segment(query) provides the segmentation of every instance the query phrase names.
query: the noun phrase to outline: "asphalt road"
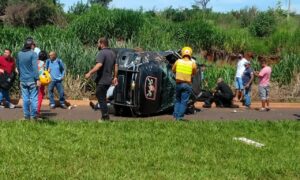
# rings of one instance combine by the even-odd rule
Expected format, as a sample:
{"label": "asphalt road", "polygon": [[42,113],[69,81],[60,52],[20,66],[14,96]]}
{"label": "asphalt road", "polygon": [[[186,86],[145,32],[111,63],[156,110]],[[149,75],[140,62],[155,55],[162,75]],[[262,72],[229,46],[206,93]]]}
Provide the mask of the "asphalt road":
{"label": "asphalt road", "polygon": [[[280,108],[272,109],[267,112],[260,112],[256,110],[247,110],[243,108],[232,109],[230,108],[213,108],[209,109],[201,109],[201,111],[191,115],[186,115],[185,119],[194,121],[201,120],[217,120],[221,121],[236,120],[296,120],[300,121],[300,109],[296,108]],[[100,119],[100,111],[96,111],[92,110],[89,106],[78,106],[72,109],[65,109],[57,108],[52,110],[47,106],[42,106],[42,114],[46,119],[53,120],[59,120],[76,121],[80,120],[93,121]],[[23,116],[23,112],[21,107],[13,109],[0,108],[0,120],[20,120]],[[123,117],[111,115],[111,119],[119,121],[124,120],[173,120],[172,115],[168,114],[161,114],[163,115],[158,115],[146,117]]]}

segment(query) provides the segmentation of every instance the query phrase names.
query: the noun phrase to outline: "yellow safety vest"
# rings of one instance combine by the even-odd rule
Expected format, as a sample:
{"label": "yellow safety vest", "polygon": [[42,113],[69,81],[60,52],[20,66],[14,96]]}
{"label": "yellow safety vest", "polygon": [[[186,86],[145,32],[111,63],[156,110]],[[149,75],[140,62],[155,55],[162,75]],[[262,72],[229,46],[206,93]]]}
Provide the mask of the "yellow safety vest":
{"label": "yellow safety vest", "polygon": [[193,61],[189,61],[181,59],[179,59],[178,61],[177,59],[176,66],[176,79],[177,81],[188,82],[190,83],[191,81],[193,69]]}

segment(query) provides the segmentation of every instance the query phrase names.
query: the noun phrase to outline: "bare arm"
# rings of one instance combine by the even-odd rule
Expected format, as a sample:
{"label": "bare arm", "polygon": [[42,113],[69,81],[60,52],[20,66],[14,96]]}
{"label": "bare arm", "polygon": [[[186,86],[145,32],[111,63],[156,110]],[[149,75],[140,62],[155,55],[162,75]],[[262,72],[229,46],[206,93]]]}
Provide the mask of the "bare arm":
{"label": "bare arm", "polygon": [[85,76],[85,78],[90,78],[90,76],[96,72],[102,67],[102,63],[97,63]]}
{"label": "bare arm", "polygon": [[112,83],[112,84],[116,86],[117,84],[118,86],[118,77],[117,79],[118,75],[118,64],[115,64],[114,69],[114,77]]}
{"label": "bare arm", "polygon": [[115,64],[114,69],[114,78],[117,78],[118,76],[118,64]]}
{"label": "bare arm", "polygon": [[254,79],[254,74],[252,72],[251,77],[247,85],[249,86],[253,81]]}

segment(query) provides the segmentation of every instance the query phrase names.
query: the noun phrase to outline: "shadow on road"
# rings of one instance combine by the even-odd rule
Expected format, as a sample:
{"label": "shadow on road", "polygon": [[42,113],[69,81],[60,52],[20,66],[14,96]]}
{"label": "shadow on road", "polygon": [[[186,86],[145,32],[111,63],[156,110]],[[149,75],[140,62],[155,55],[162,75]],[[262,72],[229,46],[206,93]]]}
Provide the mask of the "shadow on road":
{"label": "shadow on road", "polygon": [[300,114],[292,114],[299,119],[296,120],[300,121]]}

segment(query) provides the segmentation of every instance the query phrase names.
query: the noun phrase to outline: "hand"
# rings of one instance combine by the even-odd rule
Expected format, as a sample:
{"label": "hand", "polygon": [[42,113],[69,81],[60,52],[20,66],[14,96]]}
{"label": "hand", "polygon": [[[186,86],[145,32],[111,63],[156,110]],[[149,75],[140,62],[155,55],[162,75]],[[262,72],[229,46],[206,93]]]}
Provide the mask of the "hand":
{"label": "hand", "polygon": [[246,86],[245,84],[245,89],[248,89],[249,87],[248,83]]}
{"label": "hand", "polygon": [[117,77],[115,77],[112,82],[113,85],[116,86],[118,85],[118,81]]}
{"label": "hand", "polygon": [[39,81],[38,79],[36,83],[38,88],[39,86],[40,88],[41,84],[40,79]]}
{"label": "hand", "polygon": [[86,79],[88,79],[92,76],[91,75],[90,73],[86,73],[85,76]]}
{"label": "hand", "polygon": [[2,69],[0,69],[0,73],[4,73],[4,70]]}

